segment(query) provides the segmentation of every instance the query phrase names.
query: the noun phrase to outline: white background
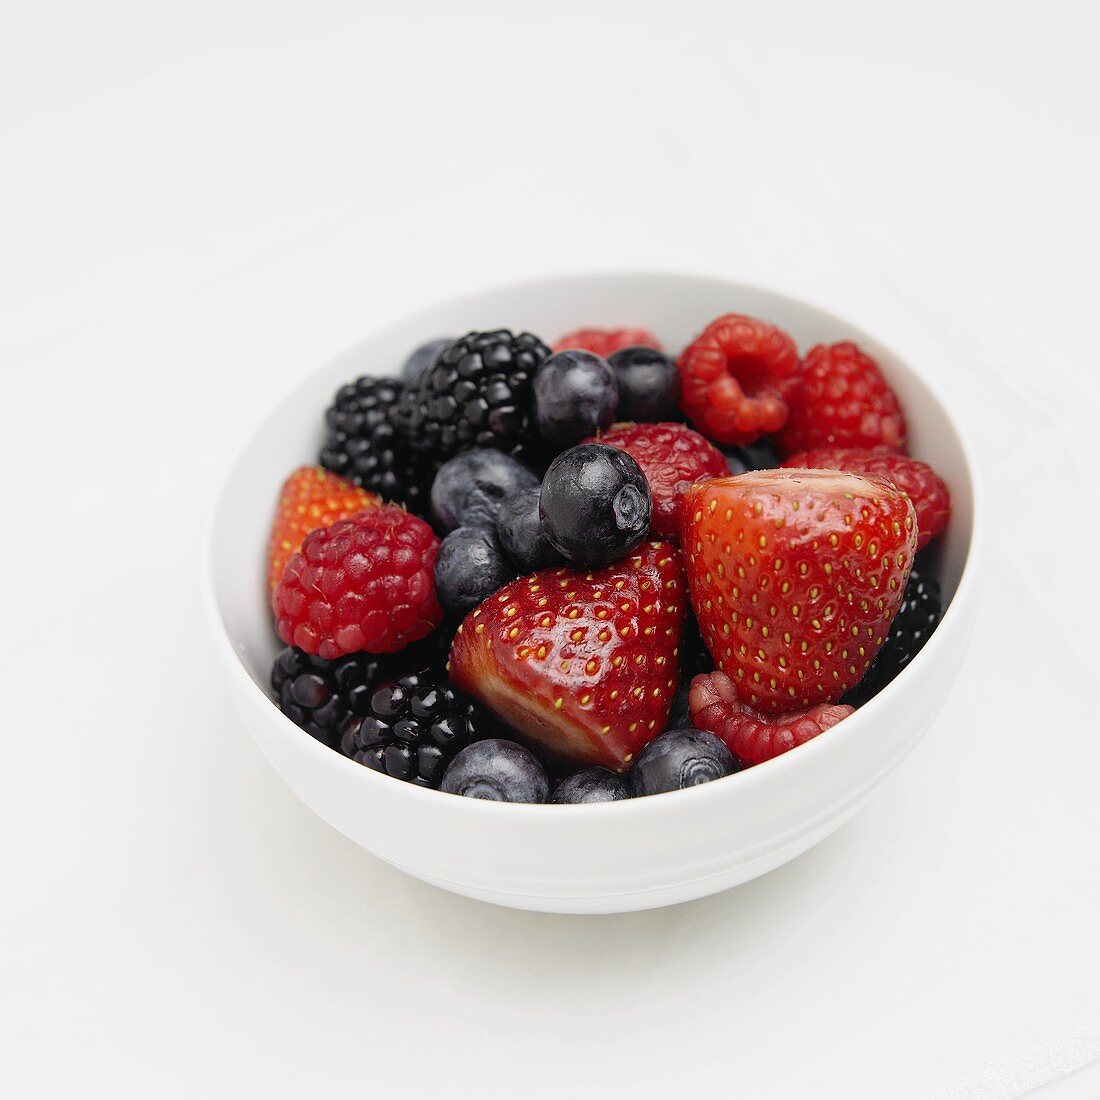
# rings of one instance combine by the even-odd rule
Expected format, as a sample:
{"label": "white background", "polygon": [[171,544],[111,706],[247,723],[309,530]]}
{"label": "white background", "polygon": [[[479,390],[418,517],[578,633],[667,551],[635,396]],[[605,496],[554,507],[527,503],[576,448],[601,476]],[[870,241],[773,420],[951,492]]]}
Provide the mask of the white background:
{"label": "white background", "polygon": [[[681,3],[20,3],[0,4],[0,452],[4,473],[0,731],[0,1093],[9,1096],[521,1096],[1010,1097],[1100,1055],[1100,722],[1097,717],[1096,479],[1100,8],[1081,4]],[[683,269],[755,279],[803,294],[902,345],[965,413],[984,469],[990,535],[980,622],[959,685],[929,736],[857,819],[797,862],[729,894],[668,910],[605,919],[511,913],[447,895],[382,866],[312,816],[281,785],[227,710],[198,609],[199,534],[205,504],[242,435],[293,381],[364,333],[437,298],[516,276],[632,267]],[[1042,1095],[1100,1095],[1100,1077],[1085,1069]]]}

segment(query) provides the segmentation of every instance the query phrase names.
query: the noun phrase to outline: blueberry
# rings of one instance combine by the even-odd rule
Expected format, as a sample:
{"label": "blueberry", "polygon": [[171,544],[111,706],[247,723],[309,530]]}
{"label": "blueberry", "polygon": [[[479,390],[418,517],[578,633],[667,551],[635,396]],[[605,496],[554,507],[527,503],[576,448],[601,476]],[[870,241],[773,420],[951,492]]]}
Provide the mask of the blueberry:
{"label": "blueberry", "polygon": [[542,765],[530,751],[513,742],[496,738],[491,738],[470,744],[457,754],[444,773],[440,789],[448,793],[479,799],[507,802],[541,803],[546,801],[548,790],[548,778]]}
{"label": "blueberry", "polygon": [[538,486],[511,494],[502,501],[497,516],[497,535],[499,542],[514,564],[523,572],[532,572],[561,561],[561,557],[543,533],[539,510],[541,491]]}
{"label": "blueberry", "polygon": [[446,612],[453,614],[466,614],[513,578],[514,572],[506,561],[492,528],[484,527],[458,527],[442,540],[435,567],[435,580],[438,599]]}
{"label": "blueberry", "polygon": [[622,777],[606,769],[599,767],[591,767],[570,775],[559,784],[550,799],[551,804],[573,804],[607,802],[630,798],[630,793],[626,783]]}
{"label": "blueberry", "polygon": [[431,514],[442,529],[448,531],[460,526],[494,526],[501,500],[518,490],[537,487],[539,478],[526,467],[501,451],[487,448],[477,448],[461,452],[443,464],[437,473],[431,489]]}
{"label": "blueberry", "polygon": [[402,368],[403,380],[407,383],[412,383],[418,380],[428,367],[432,366],[440,352],[454,341],[451,337],[433,339],[417,347],[406,360]]}
{"label": "blueberry", "polygon": [[543,480],[540,498],[540,513],[544,533],[555,548],[569,560],[581,564],[599,566],[622,557],[644,540],[649,530],[652,507],[650,487],[636,462],[624,452],[601,444],[585,444],[563,452],[551,464]]}
{"label": "blueberry", "polygon": [[666,731],[648,743],[638,756],[630,773],[631,786],[635,796],[651,795],[676,790],[721,778],[737,770],[738,763],[724,743],[712,734],[690,728]]}
{"label": "blueberry", "polygon": [[619,404],[618,389],[614,374],[603,359],[587,351],[569,350],[552,355],[540,365],[534,379],[534,394],[537,426],[543,437],[559,447],[571,446],[612,424]]}
{"label": "blueberry", "polygon": [[645,347],[629,347],[616,352],[607,360],[617,380],[620,398],[618,414],[620,420],[639,421],[660,421],[668,419],[676,414],[678,407],[680,384],[679,372],[674,362],[661,352]]}

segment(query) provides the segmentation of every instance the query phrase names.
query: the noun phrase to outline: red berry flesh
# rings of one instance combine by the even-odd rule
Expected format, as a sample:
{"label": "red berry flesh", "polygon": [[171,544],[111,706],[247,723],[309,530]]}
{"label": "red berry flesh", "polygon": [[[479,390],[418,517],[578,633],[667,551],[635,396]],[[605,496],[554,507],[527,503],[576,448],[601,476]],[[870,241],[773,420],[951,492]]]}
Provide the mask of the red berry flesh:
{"label": "red berry flesh", "polygon": [[877,363],[853,342],[843,342],[830,345],[818,345],[811,349],[804,361],[801,382],[790,401],[790,414],[778,437],[780,448],[786,455],[822,447],[852,447],[868,449],[883,446],[895,451],[905,451],[907,437],[906,424],[898,400],[883,376]]}
{"label": "red berry flesh", "polygon": [[860,680],[884,643],[903,597],[916,546],[916,516],[910,499],[891,485],[836,470],[764,470],[695,484],[684,495],[682,537],[692,601],[704,640],[718,668],[732,677],[744,702],[762,713],[775,714],[836,701]]}
{"label": "red berry flesh", "polygon": [[429,525],[398,506],[384,504],[312,532],[288,563],[271,599],[278,633],[283,642],[330,661],[354,652],[390,653],[422,638],[441,623],[442,612],[436,596],[433,572],[440,543]]}
{"label": "red berry flesh", "polygon": [[681,631],[686,605],[686,592],[679,552],[667,542],[646,542],[626,558],[599,569],[550,568],[512,582],[468,615],[453,640],[449,668],[453,684],[480,700],[526,740],[540,745],[550,756],[580,766],[597,765],[622,773],[643,746],[664,729],[677,688]]}
{"label": "red berry flesh", "polygon": [[918,529],[917,550],[921,550],[933,539],[944,531],[950,519],[951,509],[949,490],[944,482],[928,464],[882,448],[870,451],[853,448],[822,448],[793,455],[782,464],[786,467],[842,470],[892,483],[910,498],[915,507]]}
{"label": "red berry flesh", "polygon": [[293,472],[282,485],[269,541],[268,556],[268,584],[272,589],[281,578],[289,560],[300,548],[305,537],[313,530],[346,518],[363,509],[381,504],[381,498],[320,467],[301,467]]}
{"label": "red berry flesh", "polygon": [[726,445],[745,445],[781,428],[788,418],[788,401],[797,386],[801,367],[795,343],[788,334],[773,325],[741,314],[727,314],[712,322],[682,353],[678,362],[681,375],[681,406],[689,418],[710,440]]}
{"label": "red berry flesh", "polygon": [[819,735],[853,713],[854,707],[838,704],[821,704],[806,710],[766,715],[752,709],[741,702],[734,682],[729,675],[720,671],[696,676],[692,682],[689,698],[690,715],[695,728],[712,733],[725,743],[733,754],[747,765],[758,764],[790,750]]}

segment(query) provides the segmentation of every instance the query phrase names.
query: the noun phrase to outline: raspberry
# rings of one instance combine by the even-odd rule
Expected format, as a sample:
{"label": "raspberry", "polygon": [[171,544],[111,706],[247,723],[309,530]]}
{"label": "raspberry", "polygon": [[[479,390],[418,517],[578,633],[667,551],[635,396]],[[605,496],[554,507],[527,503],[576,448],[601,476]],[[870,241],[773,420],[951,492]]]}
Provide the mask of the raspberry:
{"label": "raspberry", "polygon": [[394,652],[422,638],[441,623],[442,612],[435,593],[434,567],[440,543],[428,524],[395,505],[382,505],[312,532],[288,564],[272,596],[277,632],[284,643],[329,661],[360,650],[376,653]]}
{"label": "raspberry", "polygon": [[786,455],[822,447],[851,447],[868,449],[883,446],[895,451],[905,451],[907,426],[897,399],[883,377],[876,362],[850,341],[831,345],[816,345],[807,355],[803,364],[802,381],[791,401],[789,418],[778,437],[780,447]]}
{"label": "raspberry", "polygon": [[853,707],[842,704],[822,704],[806,710],[773,715],[761,714],[741,702],[733,679],[721,671],[694,677],[691,687],[689,701],[693,725],[720,738],[735,756],[748,765],[757,764],[786,752],[823,733],[853,712]]}
{"label": "raspberry", "polygon": [[584,328],[569,333],[559,339],[553,346],[552,352],[575,349],[586,350],[606,359],[616,352],[631,347],[647,347],[658,351],[662,350],[659,340],[650,332],[643,328]]}
{"label": "raspberry", "polygon": [[598,441],[627,453],[638,463],[650,486],[653,501],[650,530],[653,534],[679,543],[681,506],[684,494],[690,485],[701,479],[727,476],[728,468],[725,457],[701,435],[682,424],[674,423],[613,425]]}
{"label": "raspberry", "polygon": [[782,427],[788,417],[788,403],[797,387],[800,367],[796,346],[790,336],[773,325],[742,315],[729,313],[713,321],[680,355],[681,405],[690,420],[711,439],[721,444],[746,445]]}
{"label": "raspberry", "polygon": [[853,448],[821,448],[791,456],[783,463],[783,467],[831,469],[877,478],[892,483],[912,500],[917,515],[918,527],[917,550],[922,549],[945,529],[950,517],[950,495],[945,483],[927,464],[882,448],[870,451]]}

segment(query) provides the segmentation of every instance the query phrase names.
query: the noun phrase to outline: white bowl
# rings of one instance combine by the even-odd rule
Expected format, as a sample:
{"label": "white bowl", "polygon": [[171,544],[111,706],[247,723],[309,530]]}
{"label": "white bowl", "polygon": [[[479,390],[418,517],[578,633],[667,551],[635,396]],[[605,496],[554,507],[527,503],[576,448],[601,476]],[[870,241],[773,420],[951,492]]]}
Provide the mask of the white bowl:
{"label": "white bowl", "polygon": [[[920,738],[937,714],[961,664],[974,613],[977,533],[973,468],[956,422],[918,372],[861,329],[808,304],[758,287],[722,280],[661,273],[556,278],[504,286],[443,303],[370,336],[311,375],[272,412],[249,439],[227,476],[210,520],[205,590],[211,628],[236,706],[260,748],[293,792],[332,826],[384,861],[445,889],[490,902],[534,910],[581,913],[619,912],[679,903],[734,887],[799,855],[849,819]],[[268,674],[277,648],[266,597],[264,550],[278,488],[291,468],[316,461],[323,411],[337,385],[364,373],[395,373],[409,349],[432,337],[488,328],[527,329],[550,339],[583,324],[645,324],[673,350],[685,345],[710,319],[730,310],[758,316],[787,329],[804,351],[814,343],[853,338],[877,358],[905,408],[913,454],[932,462],[952,490],[954,516],[938,547],[939,577],[950,604],[938,629],[917,658],[886,690],[838,726],[800,748],[726,779],[674,793],[609,804],[569,806],[501,804],[455,797],[413,787],[360,766],[314,740],[283,715],[269,697]]]}

